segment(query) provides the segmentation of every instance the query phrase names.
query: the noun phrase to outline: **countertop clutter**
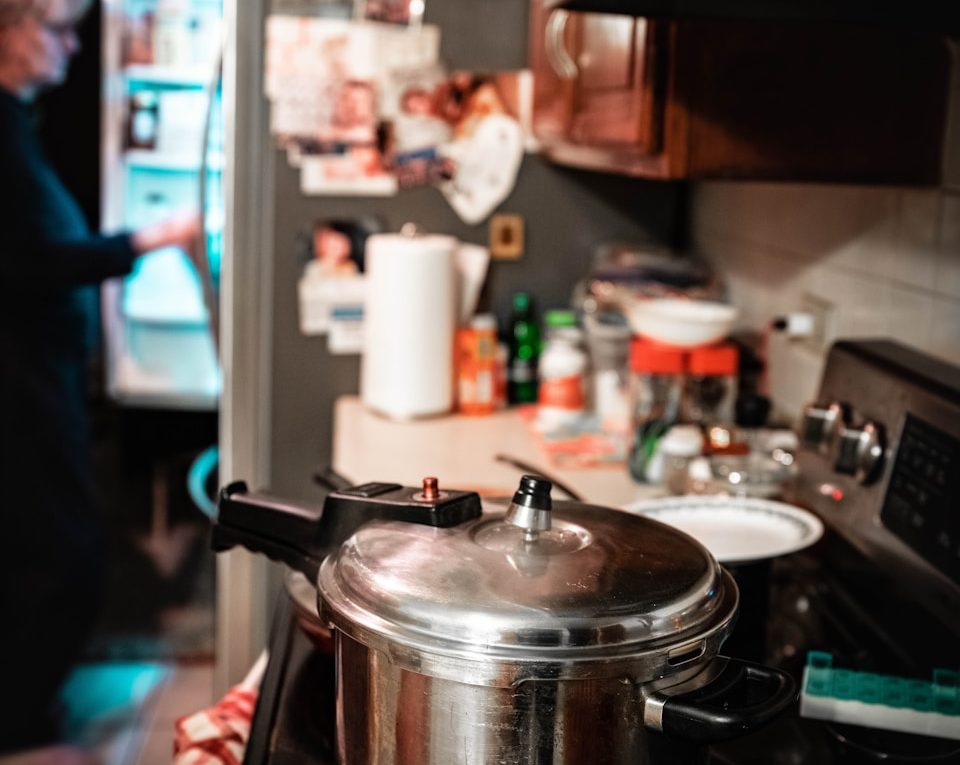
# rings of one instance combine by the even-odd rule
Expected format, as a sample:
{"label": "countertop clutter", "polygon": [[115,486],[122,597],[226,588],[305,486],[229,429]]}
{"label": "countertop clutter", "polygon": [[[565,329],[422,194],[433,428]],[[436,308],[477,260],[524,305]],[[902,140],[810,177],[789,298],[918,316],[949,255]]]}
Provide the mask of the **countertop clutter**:
{"label": "countertop clutter", "polygon": [[473,490],[488,496],[511,496],[523,471],[496,459],[496,455],[504,455],[542,469],[574,489],[589,503],[620,507],[636,501],[663,495],[661,486],[635,483],[621,464],[578,469],[568,467],[558,468],[548,464],[546,455],[540,451],[516,409],[502,410],[482,417],[453,415],[404,422],[392,421],[365,408],[357,396],[345,396],[337,400],[335,407],[333,468],[353,481],[395,481],[405,485],[417,484],[425,476],[437,476],[442,486]]}

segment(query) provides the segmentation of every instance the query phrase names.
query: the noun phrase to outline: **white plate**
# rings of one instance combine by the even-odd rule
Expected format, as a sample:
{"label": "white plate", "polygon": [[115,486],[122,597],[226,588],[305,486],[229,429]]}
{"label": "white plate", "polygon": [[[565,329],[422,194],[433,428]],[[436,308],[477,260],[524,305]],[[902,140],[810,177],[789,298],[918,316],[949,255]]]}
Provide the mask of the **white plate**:
{"label": "white plate", "polygon": [[722,563],[738,563],[761,560],[798,551],[816,542],[822,535],[824,526],[816,516],[800,508],[783,503],[764,499],[723,496],[684,496],[641,501],[624,507],[626,511],[647,516],[677,528],[698,540]]}

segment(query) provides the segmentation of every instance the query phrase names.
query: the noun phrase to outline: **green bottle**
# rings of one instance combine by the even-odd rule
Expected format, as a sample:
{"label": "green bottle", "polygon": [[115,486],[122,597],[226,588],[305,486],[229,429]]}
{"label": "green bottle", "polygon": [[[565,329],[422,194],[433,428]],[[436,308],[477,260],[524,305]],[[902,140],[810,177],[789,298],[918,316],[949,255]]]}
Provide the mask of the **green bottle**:
{"label": "green bottle", "polygon": [[508,398],[510,403],[536,403],[538,389],[537,374],[537,365],[541,347],[539,327],[534,319],[532,302],[528,293],[518,292],[513,297],[513,312],[510,328],[509,346],[510,352],[508,375]]}

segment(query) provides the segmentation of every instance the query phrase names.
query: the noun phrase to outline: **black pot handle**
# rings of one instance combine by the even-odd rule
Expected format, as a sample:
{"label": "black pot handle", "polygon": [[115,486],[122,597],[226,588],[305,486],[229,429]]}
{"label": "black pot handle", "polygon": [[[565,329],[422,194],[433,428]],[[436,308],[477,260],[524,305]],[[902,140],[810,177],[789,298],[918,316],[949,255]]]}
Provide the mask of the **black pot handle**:
{"label": "black pot handle", "polygon": [[673,737],[704,744],[723,741],[747,734],[771,721],[793,703],[796,697],[796,684],[790,675],[778,669],[725,657],[717,657],[712,661],[726,663],[707,684],[684,692],[685,687],[696,685],[697,678],[676,688],[674,693],[669,689],[653,694],[646,700],[645,719],[647,724]]}
{"label": "black pot handle", "polygon": [[250,492],[243,482],[233,483],[221,490],[211,544],[214,550],[220,551],[240,546],[286,564],[301,572],[315,583],[320,564],[326,556],[333,552],[364,523],[375,520],[395,520],[444,528],[454,526],[480,516],[482,511],[479,496],[474,492],[438,489],[434,478],[432,491],[389,483],[369,483],[338,490],[328,495],[322,506],[294,502],[259,492]]}
{"label": "black pot handle", "polygon": [[273,560],[284,563],[307,576],[311,583],[315,583],[319,566],[328,550],[323,538],[321,523],[323,512],[322,506],[296,503],[259,492],[250,492],[244,482],[235,482],[221,489],[218,502],[218,514],[212,530],[211,547],[218,552],[239,546],[255,553],[261,553]]}

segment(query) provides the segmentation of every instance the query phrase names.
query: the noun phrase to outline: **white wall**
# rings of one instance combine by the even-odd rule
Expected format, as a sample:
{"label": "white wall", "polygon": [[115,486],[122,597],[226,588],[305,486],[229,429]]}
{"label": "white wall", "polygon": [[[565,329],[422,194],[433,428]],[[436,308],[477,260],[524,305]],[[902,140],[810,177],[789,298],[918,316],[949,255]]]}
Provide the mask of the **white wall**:
{"label": "white wall", "polygon": [[[960,75],[960,68],[955,65],[947,137],[944,183],[941,188],[923,189],[802,184],[711,182],[696,185],[692,201],[694,246],[728,279],[732,300],[741,308],[740,328],[760,330],[774,317],[802,308],[807,294],[833,305],[826,328],[828,341],[838,337],[884,336],[896,339],[960,364]],[[816,395],[825,351],[774,336],[769,343],[771,393],[780,412],[791,416]]]}

